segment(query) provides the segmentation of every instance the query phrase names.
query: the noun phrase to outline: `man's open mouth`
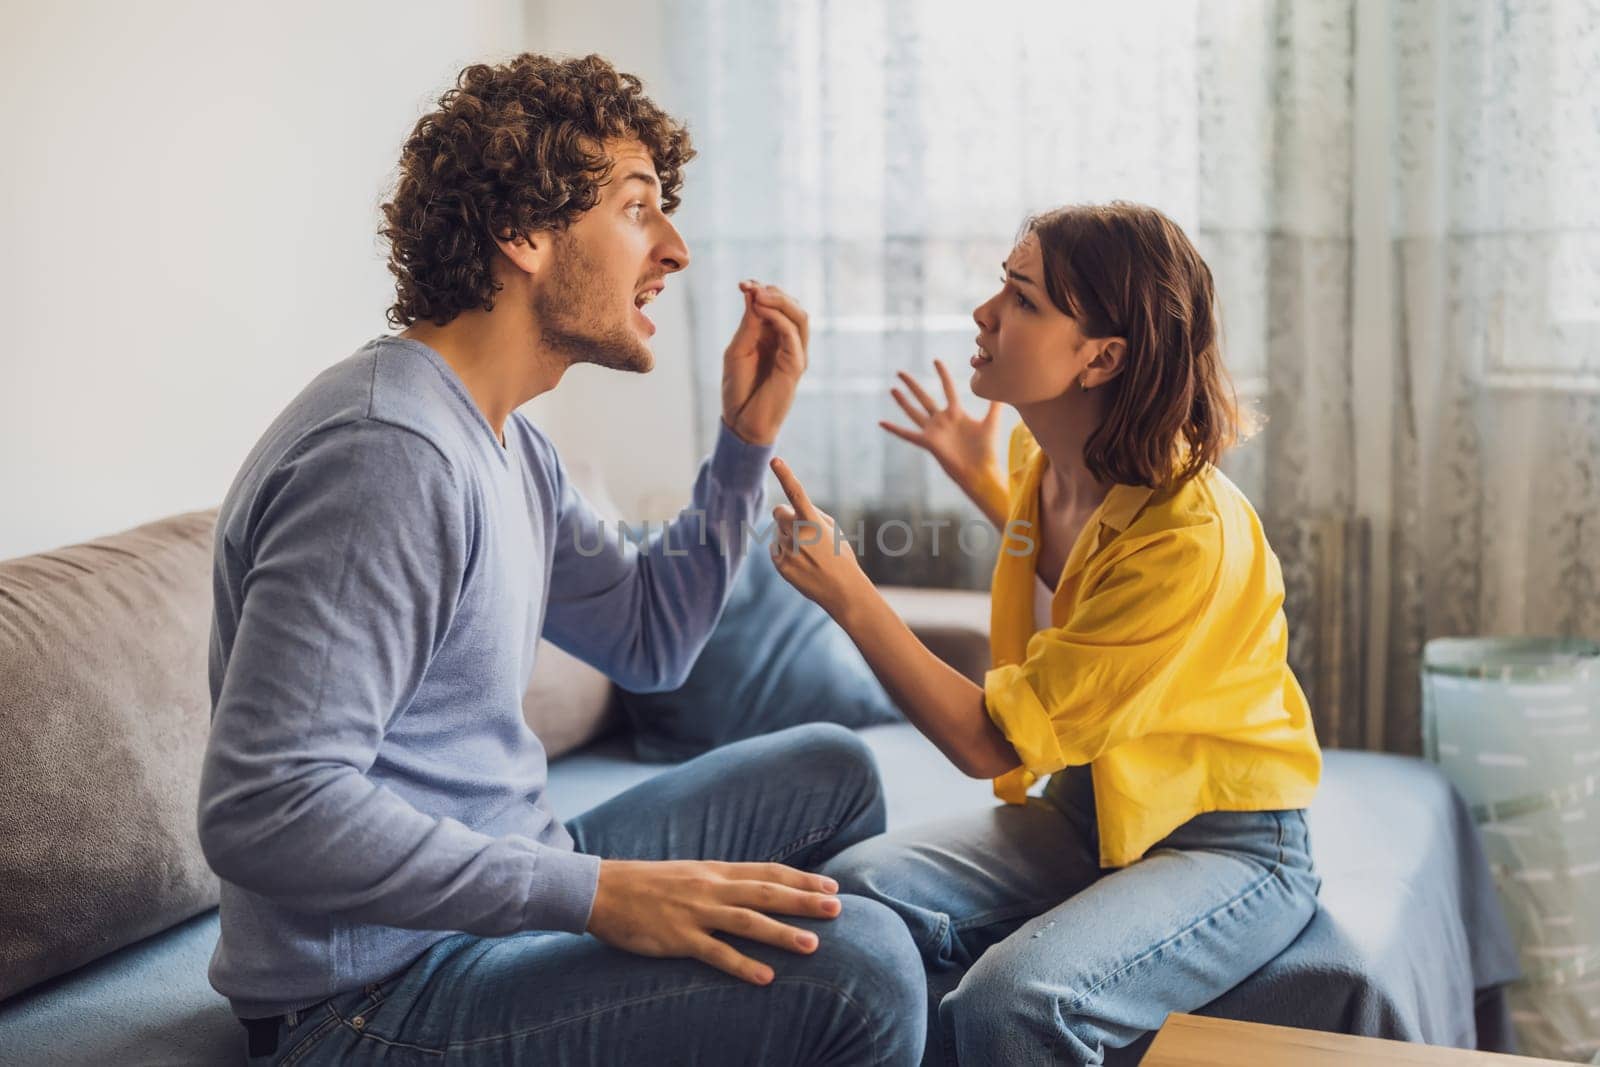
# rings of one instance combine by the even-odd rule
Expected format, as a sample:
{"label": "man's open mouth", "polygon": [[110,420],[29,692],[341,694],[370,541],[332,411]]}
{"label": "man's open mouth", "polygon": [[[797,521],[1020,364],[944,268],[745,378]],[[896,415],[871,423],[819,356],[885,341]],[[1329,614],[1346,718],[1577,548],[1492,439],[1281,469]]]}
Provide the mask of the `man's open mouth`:
{"label": "man's open mouth", "polygon": [[655,332],[655,325],[643,311],[644,307],[655,300],[665,286],[659,283],[646,287],[635,294],[634,305],[635,314],[645,332],[651,335]]}

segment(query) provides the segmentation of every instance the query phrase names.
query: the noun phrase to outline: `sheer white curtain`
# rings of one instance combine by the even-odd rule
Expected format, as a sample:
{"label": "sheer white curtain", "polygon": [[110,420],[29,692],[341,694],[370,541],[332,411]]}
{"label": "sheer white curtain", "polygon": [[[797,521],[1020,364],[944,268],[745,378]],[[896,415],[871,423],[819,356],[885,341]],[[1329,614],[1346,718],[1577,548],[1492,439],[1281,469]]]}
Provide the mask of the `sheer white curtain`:
{"label": "sheer white curtain", "polygon": [[[1580,0],[1481,3],[1251,0],[1100,4],[894,0],[662,0],[671,31],[672,87],[701,151],[680,221],[696,253],[690,296],[710,354],[737,313],[737,278],[775,279],[800,297],[813,314],[813,368],[785,437],[785,450],[818,498],[839,511],[965,509],[933,463],[875,427],[895,409],[885,393],[896,369],[927,375],[935,355],[964,366],[974,330],[969,311],[994,288],[999,266],[1026,214],[1067,202],[1124,198],[1160,206],[1192,234],[1218,277],[1227,356],[1241,393],[1266,415],[1265,429],[1226,464],[1258,507],[1285,567],[1295,666],[1312,695],[1326,743],[1417,749],[1417,654],[1427,636],[1467,632],[1600,632],[1600,198],[1600,11]],[[1355,334],[1358,247],[1376,248],[1393,268],[1377,345]],[[1381,138],[1358,138],[1358,80],[1380,69]],[[1379,174],[1384,209],[1355,228],[1356,173]],[[700,366],[701,433],[715,427],[716,365]],[[1361,38],[1381,48],[1358,65],[1357,18],[1382,20]]]}
{"label": "sheer white curtain", "polygon": [[[812,314],[814,364],[785,440],[819,494],[839,506],[866,502],[959,504],[959,493],[930,464],[877,429],[894,371],[908,367],[932,379],[932,357],[964,366],[975,330],[970,310],[992,291],[1017,230],[1029,212],[1077,199],[1134,198],[1159,205],[1192,228],[1199,202],[1193,4],[1100,5],[927,3],[916,0],[772,3],[692,0],[672,5],[679,79],[700,156],[690,173],[695,187],[680,216],[697,255],[692,279],[697,311],[718,324],[730,320],[737,298],[730,282],[746,275],[777,280],[801,297]],[[702,425],[708,429],[716,409],[707,404]]]}

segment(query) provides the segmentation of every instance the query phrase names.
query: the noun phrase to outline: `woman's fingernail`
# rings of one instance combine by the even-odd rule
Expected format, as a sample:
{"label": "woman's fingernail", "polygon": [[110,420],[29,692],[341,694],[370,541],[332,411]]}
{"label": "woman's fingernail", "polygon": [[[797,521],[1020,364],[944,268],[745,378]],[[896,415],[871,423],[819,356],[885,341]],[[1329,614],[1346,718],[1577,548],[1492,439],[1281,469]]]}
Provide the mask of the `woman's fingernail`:
{"label": "woman's fingernail", "polygon": [[816,937],[808,933],[804,933],[796,936],[796,942],[801,948],[808,949],[814,948],[816,944]]}

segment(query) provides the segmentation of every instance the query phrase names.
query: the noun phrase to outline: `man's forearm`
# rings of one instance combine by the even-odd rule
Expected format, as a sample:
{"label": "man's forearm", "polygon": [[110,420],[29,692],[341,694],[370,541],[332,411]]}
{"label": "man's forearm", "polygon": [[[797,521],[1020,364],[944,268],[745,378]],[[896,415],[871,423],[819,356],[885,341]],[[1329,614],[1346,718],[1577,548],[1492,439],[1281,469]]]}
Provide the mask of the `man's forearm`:
{"label": "man's forearm", "polygon": [[213,745],[203,772],[199,814],[199,839],[209,864],[222,879],[295,910],[405,928],[458,930],[485,936],[503,936],[527,930],[550,929],[581,932],[595,893],[599,859],[516,836],[491,837],[452,820],[429,816],[352,769],[282,762],[268,768],[234,742],[234,732],[225,721],[226,745]]}
{"label": "man's forearm", "polygon": [[980,778],[998,777],[1019,765],[1017,754],[987,713],[983,689],[929,651],[868,582],[835,617],[860,650],[873,671],[907,719],[927,736],[963,773]]}
{"label": "man's forearm", "polygon": [[638,692],[667,690],[681,685],[714,627],[748,546],[748,532],[757,524],[770,448],[747,443],[724,423],[711,456],[699,469],[689,506],[653,538],[606,534],[606,522],[570,490],[562,517],[543,636],[602,671],[624,688]]}

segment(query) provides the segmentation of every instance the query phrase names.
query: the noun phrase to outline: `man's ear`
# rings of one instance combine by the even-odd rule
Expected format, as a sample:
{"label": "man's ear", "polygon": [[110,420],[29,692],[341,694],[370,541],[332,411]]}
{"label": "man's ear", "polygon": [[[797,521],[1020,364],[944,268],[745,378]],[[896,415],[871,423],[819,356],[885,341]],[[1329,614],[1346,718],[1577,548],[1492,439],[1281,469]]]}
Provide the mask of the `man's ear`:
{"label": "man's ear", "polygon": [[527,275],[537,277],[547,268],[552,244],[552,235],[544,232],[535,232],[529,234],[513,233],[493,237],[498,249],[513,268]]}
{"label": "man's ear", "polygon": [[1128,350],[1127,341],[1123,338],[1117,337],[1100,340],[1100,351],[1091,359],[1085,370],[1085,384],[1090,388],[1106,384],[1120,375],[1125,368],[1125,363]]}

